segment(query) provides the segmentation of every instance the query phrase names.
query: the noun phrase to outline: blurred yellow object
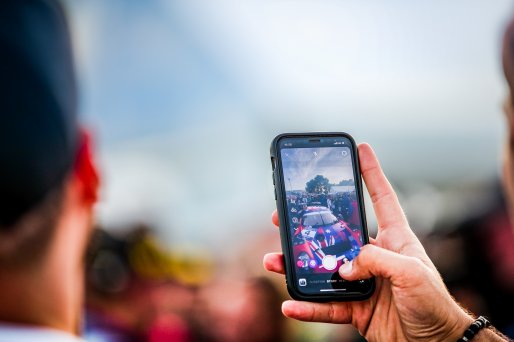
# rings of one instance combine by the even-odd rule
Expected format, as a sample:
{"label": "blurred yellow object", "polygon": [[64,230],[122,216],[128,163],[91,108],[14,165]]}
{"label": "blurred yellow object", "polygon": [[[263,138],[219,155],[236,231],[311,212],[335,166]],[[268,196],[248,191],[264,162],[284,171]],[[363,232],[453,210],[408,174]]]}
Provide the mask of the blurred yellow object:
{"label": "blurred yellow object", "polygon": [[212,267],[211,263],[207,257],[203,256],[188,254],[174,254],[166,251],[152,236],[146,235],[136,241],[131,247],[128,254],[130,265],[135,274],[142,278],[157,280],[171,279],[187,285],[195,286],[205,283],[211,278],[212,272]]}

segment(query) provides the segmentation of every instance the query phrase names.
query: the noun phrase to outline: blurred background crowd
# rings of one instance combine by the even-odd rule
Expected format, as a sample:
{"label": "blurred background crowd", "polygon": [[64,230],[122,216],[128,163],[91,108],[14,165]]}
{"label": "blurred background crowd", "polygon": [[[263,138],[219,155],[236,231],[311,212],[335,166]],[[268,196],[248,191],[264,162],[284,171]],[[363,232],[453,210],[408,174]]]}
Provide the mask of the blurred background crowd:
{"label": "blurred background crowd", "polygon": [[[263,253],[280,250],[279,237],[269,218],[274,205],[268,145],[276,134],[288,131],[347,131],[359,141],[367,141],[376,149],[388,176],[392,180],[412,226],[440,270],[452,294],[470,310],[489,316],[497,328],[514,338],[514,262],[514,238],[506,214],[500,184],[500,144],[503,138],[502,101],[506,94],[500,63],[501,34],[513,10],[512,1],[361,1],[307,0],[131,1],[64,0],[71,21],[81,89],[81,116],[94,133],[104,182],[98,211],[98,230],[88,252],[86,337],[92,341],[160,340],[193,341],[360,341],[352,327],[292,322],[281,317],[280,304],[287,296],[283,277],[264,273],[261,263]],[[372,209],[368,203],[368,224],[372,235],[376,230]]]}

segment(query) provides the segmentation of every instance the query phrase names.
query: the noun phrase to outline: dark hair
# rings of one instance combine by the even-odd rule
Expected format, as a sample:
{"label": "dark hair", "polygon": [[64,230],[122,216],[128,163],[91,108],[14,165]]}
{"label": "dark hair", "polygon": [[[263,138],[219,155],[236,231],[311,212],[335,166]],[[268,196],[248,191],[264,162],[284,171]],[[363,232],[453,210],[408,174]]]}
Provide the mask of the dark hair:
{"label": "dark hair", "polygon": [[64,12],[58,1],[52,0],[2,0],[0,4],[0,179],[0,228],[17,227],[20,219],[45,201],[49,193],[58,187],[69,173],[77,155],[79,139],[79,129],[77,119],[77,95],[70,36]]}
{"label": "dark hair", "polygon": [[59,2],[55,0],[2,0],[0,4],[0,199],[0,267],[4,269],[36,263],[47,248],[56,228],[63,202],[65,181],[70,173],[77,155],[79,139],[79,129],[77,119],[77,94],[70,35],[64,12]]}
{"label": "dark hair", "polygon": [[27,213],[24,214],[13,226],[7,227],[0,227],[0,269],[18,269],[25,266],[36,265],[38,260],[42,260],[42,255],[44,255],[55,232],[62,208],[64,193],[63,184],[54,189],[35,207]]}

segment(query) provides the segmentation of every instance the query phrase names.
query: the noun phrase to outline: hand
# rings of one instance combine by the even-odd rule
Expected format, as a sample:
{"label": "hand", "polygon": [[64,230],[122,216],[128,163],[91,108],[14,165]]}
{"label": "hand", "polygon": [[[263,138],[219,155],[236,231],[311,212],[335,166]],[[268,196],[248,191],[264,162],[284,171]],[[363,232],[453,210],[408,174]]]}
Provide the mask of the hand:
{"label": "hand", "polygon": [[[282,311],[288,317],[304,321],[338,323],[352,323],[368,341],[402,341],[406,340],[455,341],[460,338],[473,320],[450,296],[438,272],[410,227],[392,187],[386,178],[370,145],[362,144],[358,146],[362,176],[368,189],[378,221],[378,233],[376,238],[362,248],[357,258],[341,267],[338,273],[347,280],[365,279],[376,276],[376,289],[372,297],[365,301],[351,302],[318,303],[294,301],[283,302]],[[264,256],[264,265],[267,270],[284,274],[283,254],[273,253]],[[272,222],[278,226],[278,217],[276,211],[272,215]]]}

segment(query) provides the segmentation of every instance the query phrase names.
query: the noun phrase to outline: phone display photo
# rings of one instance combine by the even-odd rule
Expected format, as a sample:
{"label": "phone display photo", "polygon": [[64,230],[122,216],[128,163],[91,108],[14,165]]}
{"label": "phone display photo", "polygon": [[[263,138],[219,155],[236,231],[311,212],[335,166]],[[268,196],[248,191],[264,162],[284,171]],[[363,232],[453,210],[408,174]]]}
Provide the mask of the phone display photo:
{"label": "phone display photo", "polygon": [[374,279],[365,279],[351,282],[340,278],[338,271],[339,267],[355,258],[363,245],[369,243],[363,204],[362,188],[356,144],[351,136],[345,133],[280,134],[272,141],[271,152],[277,209],[279,217],[282,247],[285,261],[287,286],[290,294],[294,299],[314,301],[337,301],[360,300],[369,298],[374,290]]}

